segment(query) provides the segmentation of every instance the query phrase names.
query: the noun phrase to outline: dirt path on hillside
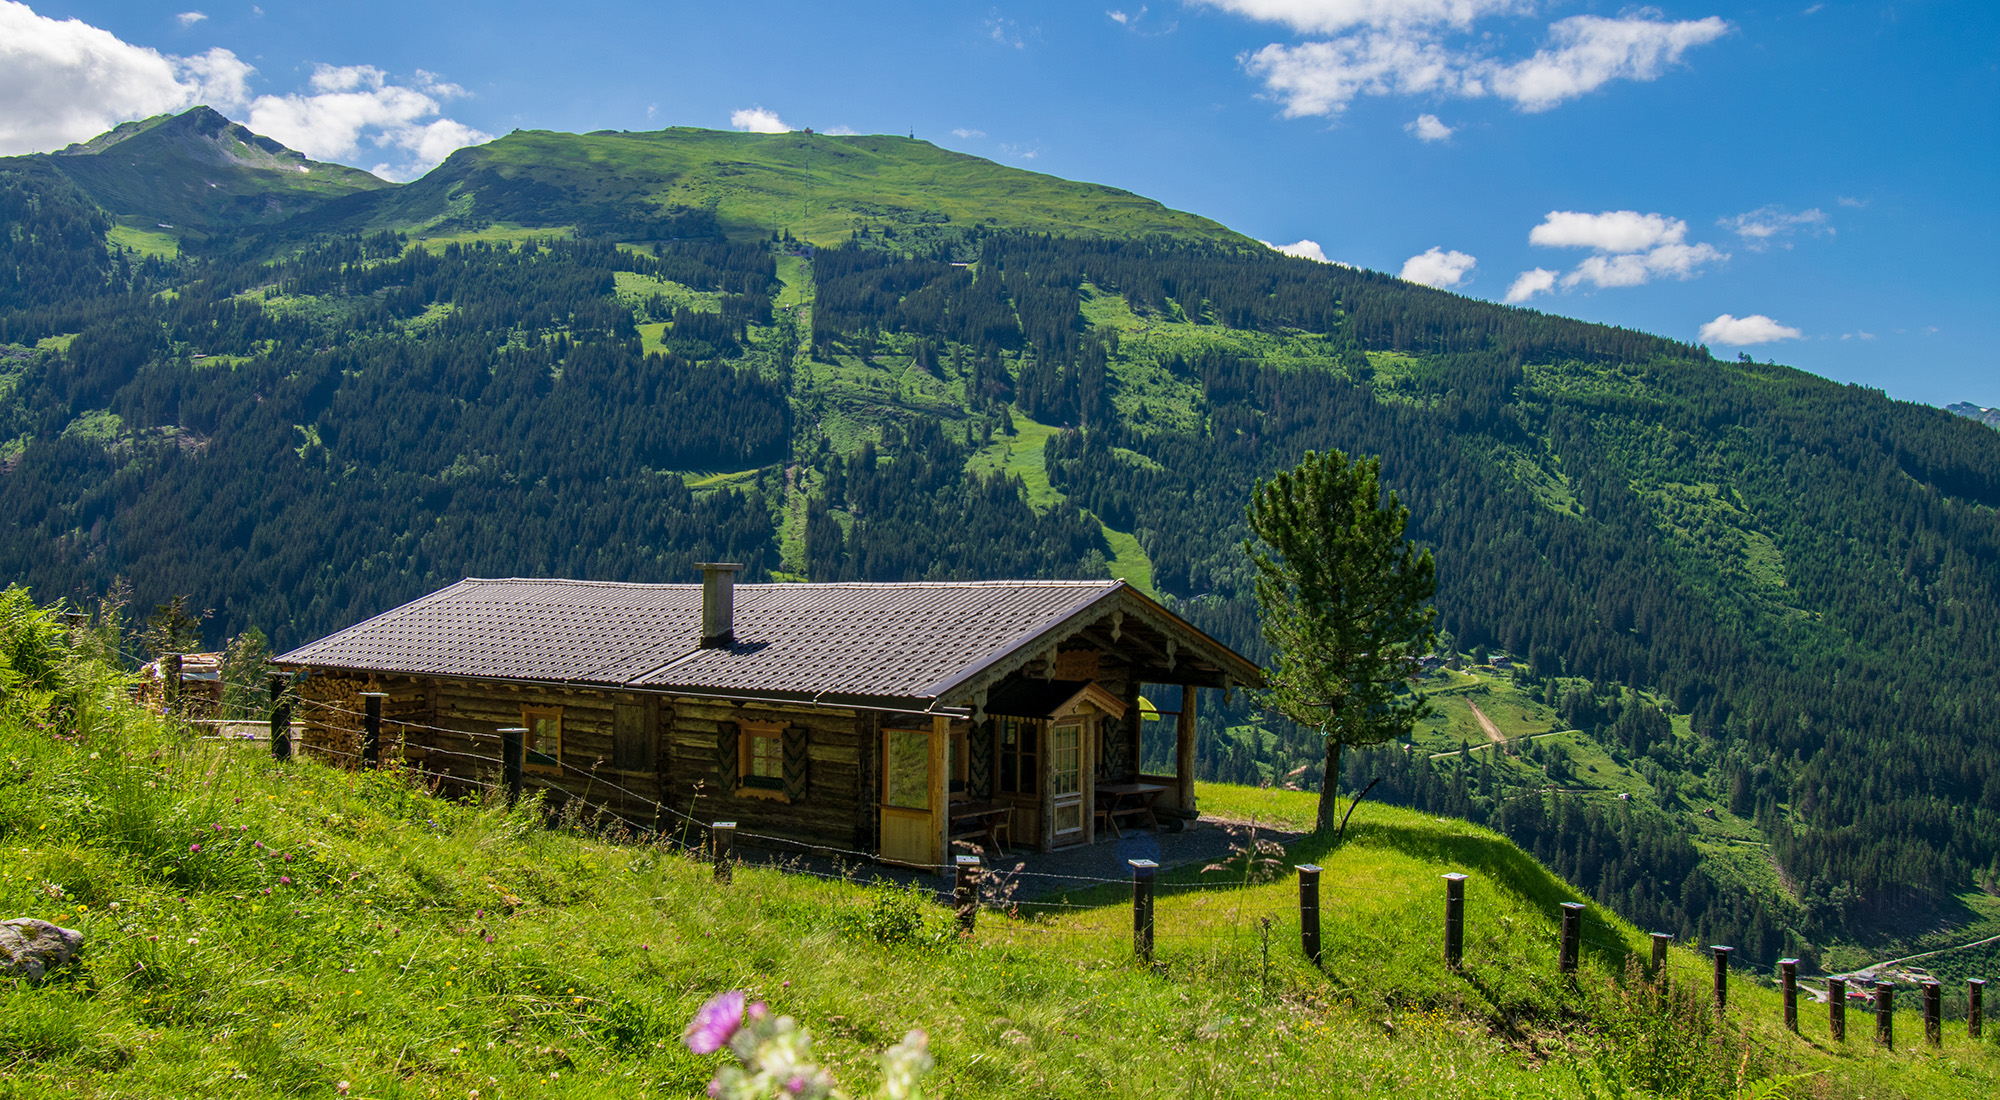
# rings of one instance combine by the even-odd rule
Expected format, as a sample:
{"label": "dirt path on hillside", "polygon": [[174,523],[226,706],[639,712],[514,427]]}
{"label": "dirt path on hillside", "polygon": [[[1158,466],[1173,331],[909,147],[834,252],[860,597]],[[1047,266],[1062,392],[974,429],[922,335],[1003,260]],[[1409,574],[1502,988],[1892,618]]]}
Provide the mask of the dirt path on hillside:
{"label": "dirt path on hillside", "polygon": [[1474,703],[1468,698],[1467,703],[1481,728],[1492,743],[1499,744],[1504,744],[1507,739],[1492,720]]}

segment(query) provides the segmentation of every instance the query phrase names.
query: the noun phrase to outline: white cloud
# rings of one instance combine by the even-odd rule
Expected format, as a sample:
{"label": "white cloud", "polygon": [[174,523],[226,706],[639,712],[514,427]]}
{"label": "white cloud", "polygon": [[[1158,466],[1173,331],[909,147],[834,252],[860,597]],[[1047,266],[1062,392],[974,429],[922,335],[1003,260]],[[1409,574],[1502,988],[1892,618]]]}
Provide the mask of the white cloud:
{"label": "white cloud", "polygon": [[461,89],[420,70],[413,86],[400,83],[373,66],[318,67],[305,94],[252,96],[249,80],[256,70],[227,49],[216,48],[195,56],[174,56],[125,42],[109,32],[74,19],[59,21],[37,15],[24,4],[0,0],[0,104],[0,154],[43,151],[92,137],[122,122],[207,104],[314,159],[350,160],[361,156],[364,146],[392,153],[392,160],[374,169],[393,178],[409,178],[429,168],[460,146],[490,140],[490,135],[440,115],[441,101],[465,94]]}
{"label": "white cloud", "polygon": [[1857,339],[1867,341],[1871,341],[1876,339],[1878,335],[1862,330],[1858,330],[1854,333],[1841,334],[1840,340]]}
{"label": "white cloud", "polygon": [[1374,27],[1405,26],[1423,27],[1444,25],[1466,30],[1480,16],[1526,12],[1532,9],[1531,0],[1198,0],[1234,13],[1263,21],[1283,23],[1300,34],[1329,34],[1360,26]]}
{"label": "white cloud", "polygon": [[1521,273],[1510,285],[1505,296],[1505,302],[1516,304],[1528,301],[1538,294],[1551,291],[1556,284],[1557,272],[1538,267]]}
{"label": "white cloud", "polygon": [[1142,5],[1136,13],[1130,13],[1120,10],[1108,10],[1106,13],[1108,17],[1119,24],[1128,26],[1144,16],[1147,10],[1146,6]]}
{"label": "white cloud", "polygon": [[1426,143],[1447,140],[1456,130],[1443,123],[1433,114],[1426,113],[1404,126],[1405,130]]}
{"label": "white cloud", "polygon": [[207,19],[207,15],[200,11],[185,11],[174,16],[182,27],[190,27]]}
{"label": "white cloud", "polygon": [[1618,79],[1649,81],[1657,79],[1667,65],[1677,63],[1688,48],[1714,41],[1729,31],[1729,23],[1717,17],[1670,23],[1640,18],[1607,18],[1580,14],[1557,22],[1550,27],[1554,48],[1539,50],[1532,58],[1493,70],[1491,81],[1495,92],[1531,112],[1546,110]]}
{"label": "white cloud", "polygon": [[986,136],[985,132],[980,130],[967,128],[957,128],[951,131],[953,135],[959,138],[968,140],[972,139],[983,138]]}
{"label": "white cloud", "polygon": [[1716,40],[1730,29],[1719,17],[1677,22],[1664,21],[1644,12],[1619,18],[1574,16],[1549,25],[1549,44],[1528,58],[1508,62],[1488,55],[1491,36],[1479,36],[1460,48],[1446,43],[1446,30],[1468,33],[1478,16],[1526,11],[1526,4],[1485,0],[1209,0],[1239,14],[1286,23],[1303,34],[1355,29],[1353,34],[1292,45],[1273,43],[1238,59],[1283,106],[1285,117],[1340,114],[1359,95],[1446,95],[1472,99],[1496,95],[1531,113],[1546,110],[1617,80],[1653,81],[1692,47]]}
{"label": "white cloud", "polygon": [[1700,327],[1699,340],[1704,343],[1731,346],[1746,346],[1802,338],[1802,333],[1799,329],[1783,325],[1762,314],[1754,314],[1741,318],[1725,313]]}
{"label": "white cloud", "polygon": [[997,44],[1018,49],[1025,49],[1024,39],[1020,35],[1016,21],[996,16],[985,21],[990,39]]}
{"label": "white cloud", "polygon": [[1530,243],[1541,247],[1588,248],[1595,252],[1559,281],[1566,290],[1586,283],[1600,288],[1642,286],[1657,277],[1693,278],[1704,265],[1727,259],[1727,255],[1706,243],[1686,244],[1687,225],[1683,220],[1659,214],[1624,210],[1592,214],[1573,211],[1552,211],[1529,234]]}
{"label": "white cloud", "polygon": [[1641,251],[1661,244],[1679,243],[1684,239],[1687,227],[1684,221],[1657,214],[1641,214],[1635,211],[1625,210],[1592,214],[1570,211],[1550,211],[1542,224],[1532,228],[1529,238],[1531,244],[1547,247],[1585,247],[1604,252],[1620,253]]}
{"label": "white cloud", "polygon": [[759,106],[733,111],[729,120],[733,129],[757,133],[787,133],[793,128],[787,124],[774,112]]}
{"label": "white cloud", "polygon": [[1860,198],[1845,196],[1838,196],[1836,199],[1838,205],[1849,208],[1860,209],[1867,206],[1867,200]]}
{"label": "white cloud", "polygon": [[1269,248],[1286,255],[1341,266],[1352,266],[1328,258],[1319,243],[1308,239],[1302,239],[1294,243],[1285,245],[1279,245],[1263,241],[1258,242]]}
{"label": "white cloud", "polygon": [[1446,251],[1438,247],[1433,247],[1423,253],[1409,258],[1401,268],[1400,279],[1438,288],[1457,287],[1476,265],[1476,259],[1472,256],[1455,250]]}
{"label": "white cloud", "polygon": [[819,131],[820,134],[827,136],[857,136],[860,132],[852,127],[840,126],[836,126]]}
{"label": "white cloud", "polygon": [[384,178],[406,180],[423,174],[459,148],[491,140],[491,135],[451,119],[439,117],[442,100],[464,95],[463,89],[420,70],[415,87],[393,83],[388,74],[373,66],[318,66],[310,80],[310,94],[263,95],[250,103],[245,124],[258,133],[269,136],[315,160],[351,160],[360,156],[365,145],[395,157],[370,168]]}
{"label": "white cloud", "polygon": [[[1717,225],[1733,230],[1755,252],[1766,248],[1777,238],[1790,236],[1795,230],[1808,229],[1816,235],[1833,233],[1828,217],[1823,211],[1815,208],[1796,213],[1790,212],[1779,206],[1770,205],[1730,218],[1719,219]],[[1789,243],[1780,241],[1783,246],[1789,248]]]}

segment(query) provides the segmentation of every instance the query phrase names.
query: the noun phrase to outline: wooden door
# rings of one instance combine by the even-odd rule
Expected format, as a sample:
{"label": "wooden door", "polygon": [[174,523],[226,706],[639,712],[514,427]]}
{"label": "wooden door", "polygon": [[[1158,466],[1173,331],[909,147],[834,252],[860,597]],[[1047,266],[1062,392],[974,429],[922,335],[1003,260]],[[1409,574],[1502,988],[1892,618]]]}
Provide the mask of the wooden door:
{"label": "wooden door", "polygon": [[1077,717],[1057,721],[1049,727],[1047,740],[1048,776],[1046,800],[1050,847],[1057,847],[1086,841],[1091,816],[1086,802],[1085,779],[1089,768],[1087,740],[1083,721]]}
{"label": "wooden door", "polygon": [[881,730],[880,855],[885,861],[935,867],[943,862],[947,818],[945,749],[949,734],[942,718],[929,729],[885,727]]}

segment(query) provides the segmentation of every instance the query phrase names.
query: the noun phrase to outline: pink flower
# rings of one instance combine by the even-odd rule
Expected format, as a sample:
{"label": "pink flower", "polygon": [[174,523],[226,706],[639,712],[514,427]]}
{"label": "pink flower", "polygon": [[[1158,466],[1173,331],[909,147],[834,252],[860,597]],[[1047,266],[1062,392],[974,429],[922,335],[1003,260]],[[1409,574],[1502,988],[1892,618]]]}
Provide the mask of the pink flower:
{"label": "pink flower", "polygon": [[290,885],[292,880],[287,876],[281,876],[278,882],[282,885]]}
{"label": "pink flower", "polygon": [[202,846],[198,843],[190,844],[189,853],[198,853],[202,850]]}
{"label": "pink flower", "polygon": [[741,1027],[744,1019],[746,997],[742,991],[732,990],[713,997],[699,1009],[684,1034],[684,1042],[694,1054],[708,1054],[722,1049]]}

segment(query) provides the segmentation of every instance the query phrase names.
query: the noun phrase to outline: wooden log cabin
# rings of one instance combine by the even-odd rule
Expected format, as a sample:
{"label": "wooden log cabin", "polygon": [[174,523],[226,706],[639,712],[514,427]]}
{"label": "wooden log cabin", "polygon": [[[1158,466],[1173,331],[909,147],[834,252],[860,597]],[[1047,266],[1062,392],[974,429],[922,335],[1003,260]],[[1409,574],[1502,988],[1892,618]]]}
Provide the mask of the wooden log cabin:
{"label": "wooden log cabin", "polygon": [[[733,819],[745,840],[863,854],[922,867],[947,863],[956,826],[1006,846],[1047,850],[1091,841],[1119,824],[1120,803],[1104,791],[1140,792],[1124,809],[1193,817],[1194,689],[1260,686],[1260,668],[1121,581],[1030,581],[736,585],[734,565],[709,565],[701,585],[626,584],[543,579],[468,579],[274,659],[296,678],[305,751],[345,765],[357,762],[365,692],[381,693],[381,752],[449,788],[498,780],[502,729],[524,729],[526,779],[559,800],[577,798],[649,828]],[[1141,775],[1141,687],[1181,684],[1175,775]]]}

